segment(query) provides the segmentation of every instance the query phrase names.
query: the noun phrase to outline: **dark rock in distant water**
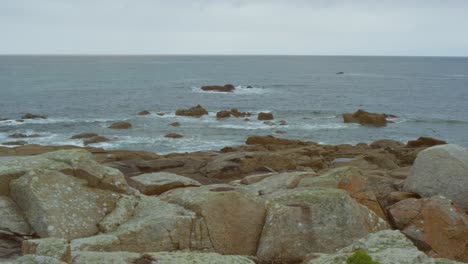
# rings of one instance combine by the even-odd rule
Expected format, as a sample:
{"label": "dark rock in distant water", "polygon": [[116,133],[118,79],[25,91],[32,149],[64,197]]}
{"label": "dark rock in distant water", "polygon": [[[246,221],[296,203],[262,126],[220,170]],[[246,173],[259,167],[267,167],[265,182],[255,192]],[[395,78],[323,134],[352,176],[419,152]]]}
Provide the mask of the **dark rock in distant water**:
{"label": "dark rock in distant water", "polygon": [[344,72],[338,72],[335,74],[340,75],[344,74]]}
{"label": "dark rock in distant water", "polygon": [[99,143],[106,142],[110,141],[110,139],[102,136],[92,136],[94,137],[86,138],[83,141],[84,146],[85,145],[87,145]]}
{"label": "dark rock in distant water", "polygon": [[166,114],[163,112],[157,112],[156,115],[160,116],[164,116]]}
{"label": "dark rock in distant water", "polygon": [[126,122],[115,122],[117,123],[113,123],[109,128],[114,129],[128,129],[132,127],[132,125],[130,123]]}
{"label": "dark rock in distant water", "polygon": [[274,118],[272,113],[268,113],[260,112],[257,117],[258,120],[273,120]]}
{"label": "dark rock in distant water", "polygon": [[31,134],[29,135],[21,133],[15,133],[10,135],[7,137],[14,138],[36,138],[41,136],[38,134]]}
{"label": "dark rock in distant water", "polygon": [[145,110],[140,112],[139,111],[138,115],[148,115],[151,113],[149,111]]}
{"label": "dark rock in distant water", "polygon": [[189,109],[178,109],[175,114],[179,116],[185,116],[200,117],[204,115],[208,115],[208,111],[201,106],[202,105],[198,105],[193,107],[192,107]]}
{"label": "dark rock in distant water", "polygon": [[173,139],[182,138],[183,136],[183,135],[175,133],[170,133],[164,136],[167,138],[171,138]]}
{"label": "dark rock in distant water", "polygon": [[181,124],[178,122],[174,122],[169,124],[170,126],[179,127]]}
{"label": "dark rock in distant water", "polygon": [[217,116],[218,120],[220,118],[227,118],[233,116],[237,118],[242,117],[246,117],[251,116],[251,113],[247,112],[241,112],[236,108],[232,108],[231,110],[227,110],[219,111],[216,116]]}
{"label": "dark rock in distant water", "polygon": [[95,133],[80,133],[82,134],[78,134],[71,137],[71,139],[81,139],[95,137],[99,135]]}
{"label": "dark rock in distant water", "polygon": [[431,147],[431,146],[447,144],[447,142],[445,141],[432,138],[428,137],[419,137],[418,139],[409,141],[407,143],[407,147],[415,148],[422,147]]}
{"label": "dark rock in distant water", "polygon": [[28,144],[28,142],[24,141],[12,141],[10,142],[6,142],[2,143],[3,145],[16,146],[20,146]]}
{"label": "dark rock in distant water", "polygon": [[214,85],[204,86],[203,86],[200,88],[204,91],[210,91],[227,92],[231,92],[236,89],[235,88],[232,84],[227,84],[223,86]]}
{"label": "dark rock in distant water", "polygon": [[25,114],[20,118],[23,119],[47,119],[47,116],[43,115],[33,114],[31,113],[27,113]]}
{"label": "dark rock in distant water", "polygon": [[385,114],[371,113],[360,109],[353,113],[346,113],[342,115],[344,123],[358,123],[362,125],[369,126],[379,127],[383,127],[387,125],[387,117],[394,116],[392,115]]}
{"label": "dark rock in distant water", "polygon": [[274,132],[277,134],[286,134],[286,131],[278,130]]}

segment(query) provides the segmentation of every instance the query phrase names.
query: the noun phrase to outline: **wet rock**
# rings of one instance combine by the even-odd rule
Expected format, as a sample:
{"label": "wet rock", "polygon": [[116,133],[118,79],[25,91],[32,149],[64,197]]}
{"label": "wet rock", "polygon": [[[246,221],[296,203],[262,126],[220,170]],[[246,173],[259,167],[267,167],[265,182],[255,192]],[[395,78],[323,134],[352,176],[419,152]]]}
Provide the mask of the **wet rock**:
{"label": "wet rock", "polygon": [[260,112],[257,117],[257,119],[262,121],[265,120],[273,120],[274,118],[272,113],[270,113]]}
{"label": "wet rock", "polygon": [[371,256],[373,260],[377,261],[382,264],[386,263],[411,264],[461,264],[457,262],[444,259],[433,259],[417,249],[403,234],[396,230],[384,230],[369,235],[366,237],[352,243],[351,245],[341,249],[335,253],[331,254],[319,254],[313,253],[309,255],[303,263],[306,264],[336,264],[347,263],[347,259],[358,250],[362,250]]}
{"label": "wet rock", "polygon": [[251,116],[251,113],[247,112],[240,112],[237,108],[233,108],[230,110],[225,110],[217,112],[216,117],[219,119],[224,118],[228,118],[232,116],[238,118],[242,118]]}
{"label": "wet rock", "polygon": [[126,122],[122,122],[124,121],[120,122],[117,122],[110,125],[109,128],[114,129],[128,129],[132,128],[132,125],[130,123]]}
{"label": "wet rock", "polygon": [[141,116],[147,115],[150,115],[150,112],[146,110],[142,111],[137,114]]}
{"label": "wet rock", "polygon": [[404,191],[413,192],[425,197],[429,197],[437,195],[442,195],[450,199],[459,206],[464,209],[468,209],[468,150],[456,145],[450,144],[431,147],[424,150],[419,153],[415,161],[410,175],[406,180],[404,187]]}
{"label": "wet rock", "polygon": [[416,199],[412,198],[403,200],[389,207],[388,211],[394,226],[399,229],[407,236],[422,250],[427,251],[432,250],[437,256],[464,262],[468,262],[468,216],[461,210],[452,204],[450,200],[444,197],[438,196],[430,198]]}
{"label": "wet rock", "polygon": [[94,133],[80,133],[82,134],[78,134],[71,137],[71,139],[83,139],[95,137],[99,136],[98,134]]}
{"label": "wet rock", "polygon": [[203,86],[202,85],[201,90],[205,91],[209,91],[226,92],[231,92],[235,90],[235,87],[231,84],[227,84],[223,86],[213,85],[207,86]]}
{"label": "wet rock", "polygon": [[268,136],[251,136],[247,138],[246,143],[248,145],[292,145],[303,146],[307,145],[307,143],[302,141],[296,140],[292,140],[281,138],[274,137],[270,135]]}
{"label": "wet rock", "polygon": [[179,127],[181,124],[178,122],[172,122],[174,123],[170,123],[169,125],[175,127]]}
{"label": "wet rock", "polygon": [[346,113],[342,115],[343,117],[344,123],[359,123],[359,124],[367,126],[382,127],[387,125],[387,119],[388,115],[387,114],[383,114],[371,113],[360,109],[353,113]]}
{"label": "wet rock", "polygon": [[220,111],[216,113],[216,118],[220,119],[223,118],[227,118],[231,117],[231,113],[230,111],[222,110],[224,111]]}
{"label": "wet rock", "polygon": [[41,136],[38,134],[31,134],[27,135],[29,134],[17,133],[15,133],[7,136],[10,138],[36,138]]}
{"label": "wet rock", "polygon": [[166,114],[163,112],[157,112],[156,115],[160,116],[164,116]]}
{"label": "wet rock", "polygon": [[286,134],[286,131],[278,130],[274,132],[277,134]]}
{"label": "wet rock", "polygon": [[175,133],[170,133],[164,136],[167,138],[170,138],[175,139],[184,137],[183,135]]}
{"label": "wet rock", "polygon": [[408,141],[406,145],[408,147],[414,148],[425,147],[431,147],[433,146],[447,144],[447,142],[442,140],[437,139],[428,137],[419,137],[418,139],[414,140]]}
{"label": "wet rock", "polygon": [[9,141],[11,142],[6,142],[2,143],[2,145],[11,146],[19,146],[26,145],[29,143],[26,141]]}
{"label": "wet rock", "polygon": [[281,191],[267,201],[267,215],[258,248],[257,255],[261,262],[270,263],[298,263],[310,252],[324,253],[332,253],[341,248],[350,244],[357,239],[362,238],[373,232],[388,228],[385,222],[366,208],[360,205],[348,195],[346,191],[328,188],[311,188],[307,189],[296,189]]}
{"label": "wet rock", "polygon": [[189,109],[178,109],[175,114],[179,116],[187,116],[196,117],[200,117],[204,115],[208,115],[208,111],[201,106],[202,105],[199,105],[192,107]]}
{"label": "wet rock", "polygon": [[20,118],[23,119],[47,119],[47,116],[43,115],[33,114],[31,113],[27,113],[25,114]]}
{"label": "wet rock", "polygon": [[103,136],[95,136],[93,137],[87,138],[83,140],[83,144],[86,145],[95,144],[105,142],[111,141],[112,140],[108,138]]}
{"label": "wet rock", "polygon": [[186,177],[181,176],[173,173],[161,172],[145,174],[140,175],[130,178],[129,183],[132,186],[137,189],[142,193],[146,195],[158,195],[167,191],[178,188],[201,186],[199,182]]}

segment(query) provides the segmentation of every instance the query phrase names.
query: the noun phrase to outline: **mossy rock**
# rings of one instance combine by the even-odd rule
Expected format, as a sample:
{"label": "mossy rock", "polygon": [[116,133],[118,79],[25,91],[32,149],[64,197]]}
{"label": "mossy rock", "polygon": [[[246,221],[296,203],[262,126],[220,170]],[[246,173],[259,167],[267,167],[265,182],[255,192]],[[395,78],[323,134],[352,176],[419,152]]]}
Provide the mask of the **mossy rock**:
{"label": "mossy rock", "polygon": [[357,250],[354,254],[349,257],[346,262],[348,264],[381,264],[378,262],[373,260],[371,256],[366,253],[365,251],[361,250]]}

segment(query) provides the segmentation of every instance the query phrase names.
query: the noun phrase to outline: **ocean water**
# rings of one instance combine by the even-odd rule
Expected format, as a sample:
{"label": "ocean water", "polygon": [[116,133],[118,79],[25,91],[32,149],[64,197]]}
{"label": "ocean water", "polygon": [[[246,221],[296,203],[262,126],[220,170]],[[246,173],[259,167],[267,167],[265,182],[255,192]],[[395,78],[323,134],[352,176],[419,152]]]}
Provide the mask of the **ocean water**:
{"label": "ocean water", "polygon": [[[216,150],[226,146],[243,144],[248,135],[274,135],[278,129],[286,132],[282,137],[313,141],[328,144],[370,142],[379,139],[387,138],[405,141],[422,136],[437,137],[468,148],[468,58],[414,57],[286,56],[0,56],[0,118],[18,118],[26,112],[49,115],[47,120],[0,121],[0,142],[13,141],[8,135],[14,133],[39,133],[42,137],[24,139],[31,143],[50,145],[82,145],[81,140],[70,140],[71,135],[93,131],[114,141],[95,145],[103,148],[145,150],[161,153]],[[340,113],[353,112],[360,108],[370,111],[399,115],[385,128],[374,128],[342,123]],[[234,107],[248,112],[272,111],[276,121],[285,120],[288,125],[268,125],[253,118],[249,121],[233,118],[219,121],[214,117],[217,111]],[[179,117],[174,115],[175,109],[192,107],[197,104],[204,106],[210,114],[201,118]],[[204,85],[233,83],[237,88],[233,93],[203,92],[198,88]],[[134,127],[128,130],[114,130],[106,128],[114,121],[129,121]],[[177,139],[164,138],[170,132],[183,134],[185,138]],[[152,114],[148,116],[136,116],[141,110],[149,110]],[[176,121],[181,123],[181,127],[173,127],[168,124]],[[164,111],[164,116],[155,115]]]}

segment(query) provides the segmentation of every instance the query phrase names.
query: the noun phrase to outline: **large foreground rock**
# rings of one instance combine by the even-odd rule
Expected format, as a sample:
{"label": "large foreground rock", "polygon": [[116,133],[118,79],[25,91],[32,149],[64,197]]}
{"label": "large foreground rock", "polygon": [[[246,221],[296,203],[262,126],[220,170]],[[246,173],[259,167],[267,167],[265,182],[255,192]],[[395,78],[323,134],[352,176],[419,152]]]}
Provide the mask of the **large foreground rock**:
{"label": "large foreground rock", "polygon": [[112,211],[119,196],[113,192],[87,187],[86,181],[56,171],[44,170],[30,171],[20,178],[11,182],[11,196],[23,211],[28,221],[36,232],[41,237],[56,237],[70,239],[95,235],[98,231],[97,224],[102,220],[105,215]]}
{"label": "large foreground rock", "polygon": [[265,210],[263,201],[248,192],[225,185],[211,185],[207,186],[178,189],[173,190],[162,195],[161,199],[171,203],[178,204],[195,212],[204,219],[211,243],[215,252],[223,254],[250,255],[255,255],[258,242],[263,225],[265,216]]}
{"label": "large foreground rock", "polygon": [[442,195],[450,199],[456,204],[465,210],[468,209],[468,151],[460,146],[450,144],[432,147],[420,152],[417,157],[412,168],[410,176],[406,180],[404,187],[405,191],[417,193],[424,197],[431,197],[437,195]]}
{"label": "large foreground rock", "polygon": [[432,250],[437,256],[459,261],[468,262],[468,216],[463,212],[453,205],[449,199],[440,196],[436,196],[431,198],[416,199],[412,198],[401,201],[388,208],[388,212],[394,226],[399,229],[419,247],[419,249],[426,251]]}
{"label": "large foreground rock", "polygon": [[262,262],[271,263],[296,263],[301,261],[305,255],[311,252],[330,253],[350,244],[355,240],[364,237],[373,232],[388,228],[386,223],[372,212],[351,198],[346,191],[329,188],[309,188],[281,191],[267,202],[267,215],[258,248],[257,255]]}
{"label": "large foreground rock", "polygon": [[172,189],[187,187],[200,186],[201,184],[197,181],[173,173],[161,172],[153,173],[139,175],[134,177],[130,178],[129,183],[138,190],[146,195],[158,195]]}
{"label": "large foreground rock", "polygon": [[129,204],[120,206],[119,212],[115,214],[111,214],[104,220],[106,228],[102,229],[108,233],[106,233],[90,237],[72,240],[71,245],[72,251],[115,251],[148,252],[167,251],[196,249],[203,250],[210,250],[211,246],[204,222],[194,212],[187,210],[180,206],[164,202],[155,197],[142,196],[140,200],[135,204]]}
{"label": "large foreground rock", "polygon": [[141,264],[194,264],[198,263],[203,264],[219,264],[223,263],[234,264],[255,264],[252,260],[242,256],[222,255],[215,253],[185,252],[162,252],[141,254],[126,252],[75,252],[73,255],[73,264],[86,264],[90,263],[109,264],[126,264],[130,263]]}
{"label": "large foreground rock", "polygon": [[382,264],[454,264],[461,263],[444,259],[433,259],[417,249],[403,234],[398,231],[386,230],[369,235],[368,237],[359,240],[333,254],[311,254],[307,257],[311,259],[302,263],[307,264],[338,264],[347,263],[347,259],[355,252],[358,250],[362,250],[369,254],[375,262],[376,261]]}

